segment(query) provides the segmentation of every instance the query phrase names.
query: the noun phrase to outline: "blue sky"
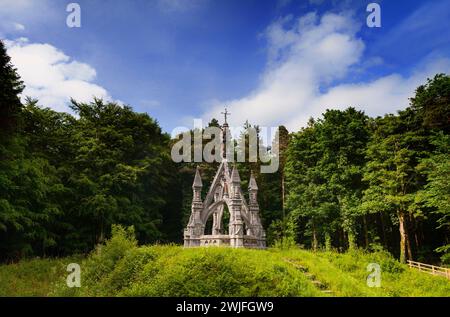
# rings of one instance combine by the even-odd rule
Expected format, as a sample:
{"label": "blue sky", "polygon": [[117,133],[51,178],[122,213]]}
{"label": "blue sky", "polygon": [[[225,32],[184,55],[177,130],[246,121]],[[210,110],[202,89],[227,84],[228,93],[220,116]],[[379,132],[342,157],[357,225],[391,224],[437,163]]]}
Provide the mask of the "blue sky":
{"label": "blue sky", "polygon": [[[300,128],[310,116],[316,117],[327,108],[344,108],[350,105],[364,110],[371,115],[380,115],[404,108],[415,87],[437,72],[450,72],[450,0],[423,1],[413,0],[355,1],[311,0],[307,1],[269,0],[186,0],[122,1],[80,0],[82,28],[67,28],[66,23],[66,5],[76,1],[27,0],[0,0],[0,36],[7,41],[8,49],[28,87],[26,93],[41,100],[44,106],[65,111],[68,97],[89,101],[93,94],[132,105],[135,110],[148,113],[159,121],[164,130],[169,132],[178,125],[192,126],[191,118],[216,118],[226,104],[232,110],[231,122],[238,126],[248,119],[253,123],[267,126],[285,124],[291,131]],[[382,28],[366,27],[366,5],[375,1],[381,5]]]}

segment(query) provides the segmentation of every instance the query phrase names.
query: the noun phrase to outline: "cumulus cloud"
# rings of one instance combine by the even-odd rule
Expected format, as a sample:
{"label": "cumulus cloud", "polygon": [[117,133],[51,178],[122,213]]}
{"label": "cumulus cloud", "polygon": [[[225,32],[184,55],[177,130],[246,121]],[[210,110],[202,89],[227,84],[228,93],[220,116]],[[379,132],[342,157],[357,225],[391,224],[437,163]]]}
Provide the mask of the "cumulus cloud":
{"label": "cumulus cloud", "polygon": [[28,96],[39,99],[40,104],[50,107],[58,111],[69,111],[68,104],[71,98],[81,102],[86,102],[91,101],[94,96],[100,98],[110,99],[107,91],[102,87],[93,82],[96,76],[96,72],[94,68],[87,64],[72,59],[57,48],[49,44],[37,43],[31,43],[25,38],[21,38],[13,41],[6,41],[6,47],[13,63],[26,86],[24,91],[22,97]]}
{"label": "cumulus cloud", "polygon": [[206,120],[212,117],[218,117],[224,106],[228,106],[232,113],[231,124],[240,126],[247,119],[264,126],[285,125],[291,130],[296,130],[305,125],[309,117],[317,117],[328,108],[344,109],[350,106],[363,110],[370,115],[381,115],[394,112],[407,106],[415,88],[436,72],[450,71],[450,60],[442,58],[429,61],[407,77],[395,73],[367,82],[348,84],[338,83],[353,71],[364,68],[369,64],[376,65],[383,62],[375,57],[370,63],[362,59],[365,45],[358,33],[360,26],[350,15],[329,13],[320,17],[315,13],[310,13],[297,19],[287,18],[281,19],[269,26],[265,34],[268,42],[268,62],[258,87],[247,96],[234,100],[217,102],[202,116]]}

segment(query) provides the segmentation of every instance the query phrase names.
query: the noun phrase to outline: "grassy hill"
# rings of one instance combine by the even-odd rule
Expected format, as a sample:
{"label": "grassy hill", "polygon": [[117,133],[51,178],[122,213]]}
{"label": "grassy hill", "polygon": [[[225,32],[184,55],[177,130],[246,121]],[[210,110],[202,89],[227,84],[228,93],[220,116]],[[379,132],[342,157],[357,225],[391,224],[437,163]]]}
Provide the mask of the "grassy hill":
{"label": "grassy hill", "polygon": [[[315,252],[298,249],[281,250],[277,249],[257,250],[222,248],[209,248],[185,249],[179,246],[144,246],[138,247],[130,231],[118,227],[113,238],[86,258],[40,259],[29,260],[16,264],[0,266],[0,296],[7,296],[450,296],[450,280],[415,271],[401,264],[385,252],[367,253],[360,250],[343,254],[332,252]],[[81,288],[68,288],[65,283],[67,273],[64,267],[69,263],[78,261],[82,267]],[[366,286],[367,268],[368,263],[378,263],[381,268],[381,287],[373,288]]]}

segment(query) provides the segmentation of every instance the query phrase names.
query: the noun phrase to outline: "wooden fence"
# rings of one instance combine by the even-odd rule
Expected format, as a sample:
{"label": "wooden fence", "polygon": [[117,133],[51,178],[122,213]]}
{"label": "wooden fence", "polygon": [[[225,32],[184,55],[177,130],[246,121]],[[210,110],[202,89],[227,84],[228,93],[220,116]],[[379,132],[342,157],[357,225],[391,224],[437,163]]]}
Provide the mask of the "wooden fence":
{"label": "wooden fence", "polygon": [[408,260],[408,264],[410,268],[415,268],[419,270],[420,271],[428,273],[434,275],[443,276],[449,279],[450,279],[450,269],[448,268],[441,267],[422,263]]}

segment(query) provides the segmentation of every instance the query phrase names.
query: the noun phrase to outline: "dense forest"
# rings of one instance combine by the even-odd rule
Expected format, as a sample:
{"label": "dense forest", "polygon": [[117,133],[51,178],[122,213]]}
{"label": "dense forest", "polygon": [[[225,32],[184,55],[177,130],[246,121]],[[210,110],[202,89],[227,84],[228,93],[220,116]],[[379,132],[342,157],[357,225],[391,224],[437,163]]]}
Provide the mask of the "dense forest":
{"label": "dense forest", "polygon": [[[20,98],[24,85],[0,41],[0,261],[13,261],[29,256],[60,256],[88,252],[109,236],[112,224],[133,225],[140,244],[181,242],[183,228],[190,214],[191,188],[196,163],[173,163],[170,155],[171,147],[175,141],[159,127],[158,122],[147,114],[135,113],[131,107],[96,99],[89,103],[71,102],[72,114],[58,112],[39,106],[39,101],[27,98],[23,103]],[[450,171],[449,160],[450,76],[439,74],[418,88],[409,108],[374,119],[353,108],[326,111],[321,118],[311,119],[306,127],[290,134],[283,126],[279,130],[280,169],[275,173],[260,174],[260,163],[238,163],[244,189],[252,170],[256,176],[259,187],[259,200],[263,222],[270,244],[283,245],[299,244],[312,249],[324,248],[342,251],[359,247],[373,250],[386,249],[404,261],[408,258],[431,262],[450,263]],[[206,184],[212,180],[217,164],[201,163],[202,178]],[[245,121],[241,138],[246,138],[245,130],[252,126]],[[220,125],[215,118],[208,125]]]}

